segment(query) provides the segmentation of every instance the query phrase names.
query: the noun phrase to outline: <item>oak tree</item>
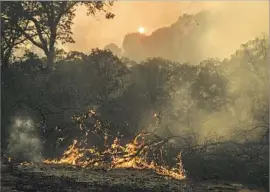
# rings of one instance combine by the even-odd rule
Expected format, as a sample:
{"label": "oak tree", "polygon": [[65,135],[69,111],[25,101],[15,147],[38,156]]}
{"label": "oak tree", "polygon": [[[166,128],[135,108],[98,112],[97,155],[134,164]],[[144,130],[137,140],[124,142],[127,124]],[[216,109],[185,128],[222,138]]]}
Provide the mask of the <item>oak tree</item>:
{"label": "oak tree", "polygon": [[17,21],[14,26],[18,32],[18,33],[22,34],[25,38],[35,46],[41,49],[45,54],[47,58],[47,62],[44,68],[51,69],[55,58],[55,47],[57,43],[74,43],[74,39],[72,37],[73,34],[71,29],[75,15],[76,8],[83,5],[87,7],[87,15],[94,15],[98,12],[102,12],[105,13],[106,18],[111,19],[115,15],[108,11],[108,8],[112,6],[114,2],[96,1],[88,1],[84,2],[74,1],[20,1],[18,2],[14,2],[7,4],[7,8],[11,11],[7,14],[11,15],[12,14],[16,16]]}

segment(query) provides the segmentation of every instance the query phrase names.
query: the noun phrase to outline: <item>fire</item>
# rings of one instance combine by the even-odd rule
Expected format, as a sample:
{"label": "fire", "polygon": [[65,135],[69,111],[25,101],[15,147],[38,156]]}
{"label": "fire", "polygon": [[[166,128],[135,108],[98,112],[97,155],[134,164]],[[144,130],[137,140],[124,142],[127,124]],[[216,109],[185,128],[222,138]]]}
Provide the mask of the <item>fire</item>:
{"label": "fire", "polygon": [[[181,159],[181,154],[177,156],[178,162],[176,167],[172,168],[159,164],[152,160],[151,159],[151,155],[153,155],[151,147],[155,147],[164,142],[160,141],[155,142],[147,140],[148,142],[145,141],[145,137],[150,133],[142,132],[140,133],[127,144],[121,146],[119,137],[116,137],[112,143],[108,145],[108,130],[104,125],[102,121],[93,110],[88,110],[87,112],[78,116],[74,116],[72,119],[80,125],[80,129],[85,132],[84,138],[80,139],[81,141],[74,140],[72,144],[69,146],[60,159],[44,160],[44,163],[51,164],[65,164],[78,166],[85,167],[92,167],[109,169],[118,168],[150,169],[161,175],[169,176],[176,179],[182,179],[186,178]],[[100,134],[103,136],[105,149],[101,151],[95,148],[85,148],[88,136],[89,131],[96,134]],[[86,126],[84,122],[87,118],[91,118],[95,120],[95,125]],[[158,115],[154,113],[154,117],[158,117]]]}
{"label": "fire", "polygon": [[110,169],[115,168],[126,168],[145,169],[149,169],[153,170],[160,175],[169,176],[176,179],[183,179],[186,177],[184,171],[181,159],[181,154],[178,155],[178,160],[177,167],[171,169],[165,166],[159,165],[153,161],[149,162],[146,157],[148,150],[147,145],[144,145],[144,133],[140,133],[129,143],[121,147],[119,138],[116,137],[112,144],[106,149],[102,152],[98,152],[97,150],[93,148],[88,149],[79,146],[77,140],[74,140],[73,142],[63,154],[63,155],[60,159],[46,160],[45,159],[44,163],[51,164],[66,164],[79,166],[86,167],[97,167]]}

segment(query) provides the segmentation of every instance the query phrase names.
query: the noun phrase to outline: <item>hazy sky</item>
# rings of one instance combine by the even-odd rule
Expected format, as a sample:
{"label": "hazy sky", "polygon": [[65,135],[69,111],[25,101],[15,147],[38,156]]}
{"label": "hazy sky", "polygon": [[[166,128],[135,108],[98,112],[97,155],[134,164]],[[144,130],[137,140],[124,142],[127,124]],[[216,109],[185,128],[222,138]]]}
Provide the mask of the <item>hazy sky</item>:
{"label": "hazy sky", "polygon": [[218,1],[167,1],[117,1],[110,10],[116,15],[114,19],[110,20],[106,20],[104,16],[100,14],[94,17],[90,16],[86,16],[86,9],[83,7],[79,7],[76,12],[76,16],[74,20],[73,30],[75,42],[74,44],[67,44],[64,46],[67,51],[74,50],[85,52],[90,52],[91,49],[96,47],[103,48],[110,43],[114,43],[120,47],[126,34],[138,31],[138,27],[144,27],[147,35],[151,35],[152,32],[162,27],[169,26],[177,21],[180,16],[184,13],[194,14],[204,10],[208,10],[215,14],[216,25],[210,29],[203,35],[204,43],[200,44],[201,54],[205,57],[218,57],[223,58],[229,56],[244,43],[259,35],[263,32],[269,34],[269,2],[265,0],[227,1],[222,0]]}
{"label": "hazy sky", "polygon": [[176,21],[180,15],[184,12],[195,12],[204,8],[206,3],[200,2],[196,3],[184,2],[177,2],[173,1],[169,2],[159,1],[131,1],[133,2],[125,1],[117,1],[111,10],[116,15],[114,19],[110,20],[106,20],[103,16],[96,17],[98,18],[85,17],[85,8],[79,8],[77,11],[77,15],[74,21],[75,24],[73,29],[74,29],[76,44],[69,46],[80,50],[86,50],[90,47],[95,47],[99,46],[103,47],[110,43],[114,43],[121,47],[124,36],[128,33],[132,32],[136,32],[140,26],[145,27],[146,33],[150,33],[154,30],[162,27],[170,25]]}
{"label": "hazy sky", "polygon": [[182,13],[196,13],[202,10],[207,9],[214,12],[218,12],[218,25],[213,29],[209,29],[209,33],[205,35],[207,43],[216,49],[223,49],[216,56],[223,56],[229,54],[241,44],[259,34],[262,32],[268,32],[269,8],[268,1],[220,1],[218,2],[208,1],[188,2],[174,1],[117,1],[111,10],[116,15],[114,19],[110,20],[106,20],[101,14],[95,18],[85,16],[85,8],[78,8],[74,22],[73,30],[76,43],[67,45],[70,50],[89,51],[91,48],[98,47],[102,48],[109,43],[114,43],[121,46],[125,34],[136,31],[141,26],[145,27],[147,33],[149,34],[153,31],[161,27],[168,26],[175,22]]}

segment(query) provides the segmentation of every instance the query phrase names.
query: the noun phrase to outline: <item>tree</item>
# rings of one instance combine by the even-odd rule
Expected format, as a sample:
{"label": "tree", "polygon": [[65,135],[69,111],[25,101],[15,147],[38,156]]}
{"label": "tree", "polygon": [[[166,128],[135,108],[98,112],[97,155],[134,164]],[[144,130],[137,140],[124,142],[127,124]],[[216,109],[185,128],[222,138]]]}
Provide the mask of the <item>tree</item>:
{"label": "tree", "polygon": [[[15,25],[16,29],[28,40],[34,45],[42,50],[45,54],[47,58],[47,64],[43,67],[46,68],[51,69],[55,58],[55,45],[59,42],[63,44],[68,43],[74,43],[74,39],[72,38],[72,34],[71,27],[75,16],[76,6],[83,5],[87,7],[88,11],[87,15],[94,15],[98,12],[103,12],[106,14],[106,18],[111,19],[115,15],[105,9],[113,5],[113,2],[107,3],[103,1],[77,2],[79,1],[63,1],[59,2],[53,1],[20,1],[18,2],[7,3],[7,8],[10,10],[9,15],[16,13],[16,18],[18,22]],[[24,26],[28,26],[25,28]]]}
{"label": "tree", "polygon": [[225,76],[224,76],[220,67],[220,63],[218,60],[212,59],[207,59],[209,60],[205,60],[200,63],[200,67],[198,71],[198,75],[196,81],[192,84],[191,89],[191,97],[196,101],[197,105],[199,108],[211,111],[220,109],[228,101],[227,92],[226,94],[227,88],[226,90],[228,82]]}
{"label": "tree", "polygon": [[150,59],[146,60],[148,61],[142,63],[143,65],[140,76],[143,81],[144,82],[140,82],[145,86],[144,89],[145,93],[149,99],[151,104],[154,105],[158,104],[160,106],[159,102],[163,103],[169,98],[169,94],[170,90],[168,88],[168,83],[170,79],[172,76],[172,67],[174,63],[170,61],[159,58],[154,58]]}
{"label": "tree", "polygon": [[242,52],[243,59],[248,65],[249,69],[253,74],[259,78],[259,79],[264,85],[267,84],[268,67],[267,64],[267,54],[269,47],[269,39],[267,35],[266,34],[262,34],[262,35],[254,39],[249,41],[246,43],[242,45],[240,50],[238,50]]}
{"label": "tree", "polygon": [[26,42],[27,39],[23,37],[23,35],[20,31],[16,30],[16,24],[18,23],[21,27],[25,31],[29,23],[23,23],[19,20],[17,20],[16,12],[14,12],[9,8],[12,6],[12,2],[2,2],[1,11],[1,64],[3,67],[7,67],[10,61],[10,59],[14,51],[18,46],[19,45],[25,42]]}
{"label": "tree", "polygon": [[113,55],[112,51],[107,50],[93,49],[91,55],[90,53],[91,63],[91,67],[93,72],[92,76],[96,78],[96,82],[94,83],[98,86],[94,89],[97,91],[97,97],[101,100],[105,102],[107,102],[116,97],[120,95],[121,95],[124,90],[124,79],[123,79],[126,74],[128,74],[128,70],[126,67],[117,56]]}

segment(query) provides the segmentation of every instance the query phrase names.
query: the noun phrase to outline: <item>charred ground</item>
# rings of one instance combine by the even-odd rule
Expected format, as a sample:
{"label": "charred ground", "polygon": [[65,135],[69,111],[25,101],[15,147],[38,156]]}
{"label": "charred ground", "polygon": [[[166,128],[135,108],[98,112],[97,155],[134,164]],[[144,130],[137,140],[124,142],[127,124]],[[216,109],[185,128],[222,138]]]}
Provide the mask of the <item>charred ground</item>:
{"label": "charred ground", "polygon": [[185,180],[181,181],[158,175],[154,172],[149,170],[127,169],[114,169],[110,170],[98,169],[88,169],[72,166],[68,166],[41,164],[18,165],[12,164],[6,164],[1,167],[2,171],[1,182],[2,182],[1,191],[8,192],[24,191],[28,192],[33,191],[45,191],[43,192],[58,191],[64,192],[73,191],[79,191],[116,192],[121,191],[140,192],[160,192],[203,191],[218,191],[222,192],[245,191],[254,191],[258,192],[264,190],[249,190],[245,187],[243,185],[230,182],[220,181],[212,179],[207,181]]}

